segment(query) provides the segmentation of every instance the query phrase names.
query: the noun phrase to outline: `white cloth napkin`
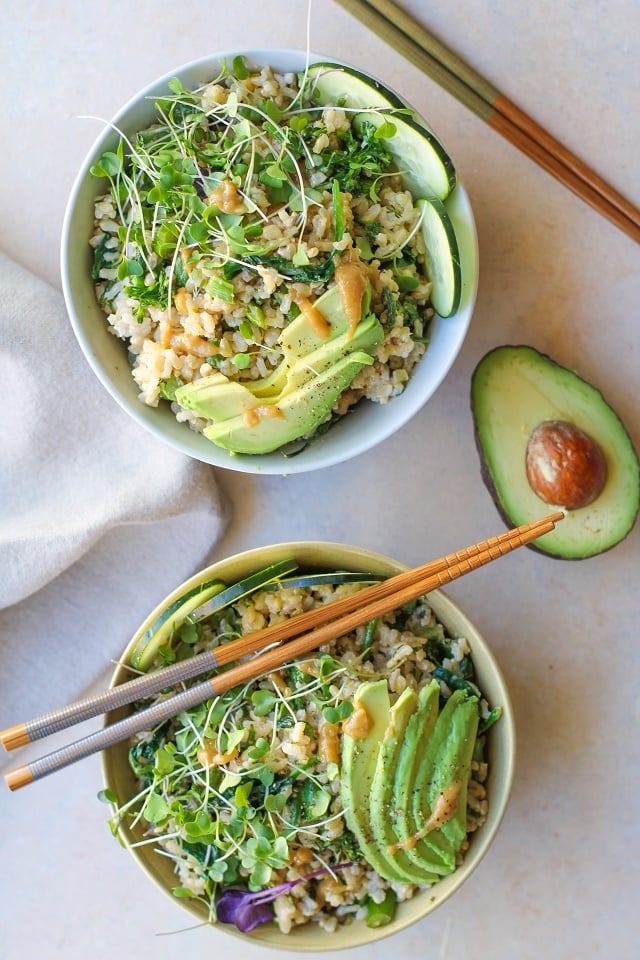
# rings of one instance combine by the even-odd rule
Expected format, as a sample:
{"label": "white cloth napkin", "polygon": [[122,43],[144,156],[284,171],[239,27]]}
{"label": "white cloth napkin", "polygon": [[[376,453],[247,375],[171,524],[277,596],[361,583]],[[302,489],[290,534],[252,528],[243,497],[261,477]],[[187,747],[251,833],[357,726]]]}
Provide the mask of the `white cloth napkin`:
{"label": "white cloth napkin", "polygon": [[60,293],[0,253],[0,382],[4,398],[0,449],[0,723],[16,723],[75,698],[119,654],[134,629],[166,593],[205,563],[226,525],[227,511],[211,468],[173,450],[128,418],[95,377],[75,340]]}

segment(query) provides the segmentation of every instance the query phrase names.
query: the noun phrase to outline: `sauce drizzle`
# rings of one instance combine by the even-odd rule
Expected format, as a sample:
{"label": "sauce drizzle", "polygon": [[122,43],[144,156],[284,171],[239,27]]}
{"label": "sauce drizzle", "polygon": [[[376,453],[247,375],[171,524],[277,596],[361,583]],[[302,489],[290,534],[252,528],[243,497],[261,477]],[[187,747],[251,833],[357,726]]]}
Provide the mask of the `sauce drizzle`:
{"label": "sauce drizzle", "polygon": [[292,300],[298,307],[309,323],[314,333],[319,337],[324,339],[328,338],[332,328],[323,315],[306,296],[300,294],[296,291],[292,289],[291,294]]}
{"label": "sauce drizzle", "polygon": [[254,427],[259,423],[261,419],[274,418],[278,418],[285,419],[284,415],[280,408],[274,404],[261,404],[245,411],[242,417],[243,424],[249,428]]}
{"label": "sauce drizzle", "polygon": [[242,198],[239,194],[235,185],[232,181],[224,180],[208,196],[207,201],[210,205],[214,205],[224,213],[231,214],[245,212],[244,204]]}
{"label": "sauce drizzle", "polygon": [[335,270],[335,280],[340,292],[343,308],[349,322],[348,337],[351,338],[362,318],[362,301],[367,285],[366,268],[359,258],[344,254]]}
{"label": "sauce drizzle", "polygon": [[461,781],[456,780],[440,791],[435,800],[431,814],[420,830],[414,835],[401,842],[389,846],[386,851],[388,855],[392,856],[400,850],[406,850],[414,848],[419,840],[434,830],[438,829],[450,820],[456,814],[462,785]]}

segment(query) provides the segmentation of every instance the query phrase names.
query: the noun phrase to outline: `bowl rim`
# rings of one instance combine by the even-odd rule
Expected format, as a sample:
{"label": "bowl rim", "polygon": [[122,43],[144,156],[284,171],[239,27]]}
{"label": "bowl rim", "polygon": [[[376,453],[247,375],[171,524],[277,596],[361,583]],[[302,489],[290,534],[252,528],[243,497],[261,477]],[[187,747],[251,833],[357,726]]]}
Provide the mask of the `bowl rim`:
{"label": "bowl rim", "polygon": [[[371,930],[359,921],[337,929],[328,945],[321,929],[304,927],[287,934],[266,925],[244,935],[232,925],[211,925],[214,932],[233,936],[245,942],[285,951],[322,952],[368,945],[398,933],[423,920],[435,909],[451,897],[474,872],[490,848],[504,818],[509,802],[514,780],[517,749],[513,706],[503,673],[488,643],[460,605],[440,588],[428,594],[436,615],[450,632],[452,628],[461,635],[470,634],[469,641],[476,668],[481,659],[484,672],[490,674],[493,701],[497,692],[503,712],[490,741],[492,753],[497,749],[494,739],[498,728],[503,753],[501,769],[493,769],[490,763],[489,779],[490,803],[487,821],[473,838],[463,861],[453,874],[406,902],[408,907],[389,926]],[[324,557],[316,566],[326,568],[330,557],[336,557],[341,569],[380,571],[390,575],[408,570],[408,566],[384,554],[345,543],[311,540],[285,542],[247,549],[219,560],[198,571],[170,592],[139,626],[126,646],[112,675],[110,688],[128,675],[123,663],[139,637],[162,610],[185,592],[205,580],[213,579],[232,568],[236,577],[286,557]],[[147,862],[150,848],[132,848],[126,829],[119,828],[117,833],[122,843],[148,878],[175,904],[176,900],[167,885]],[[114,770],[119,768],[116,747],[104,751],[101,756],[102,781],[106,788],[113,786]],[[201,920],[204,916],[190,900],[179,900],[179,905]],[[114,711],[104,719],[108,724],[123,711]],[[301,559],[301,566],[311,566],[311,559]],[[352,942],[336,943],[339,935]],[[486,677],[480,685],[485,693]]]}
{"label": "bowl rim", "polygon": [[[119,406],[140,425],[165,443],[196,460],[237,472],[271,475],[287,475],[321,469],[352,459],[382,443],[408,423],[438,390],[456,360],[468,331],[476,303],[479,277],[478,232],[468,193],[461,181],[447,200],[458,233],[464,265],[462,305],[454,316],[443,320],[436,315],[431,347],[433,356],[436,349],[434,342],[442,340],[443,361],[433,371],[428,361],[429,351],[422,358],[403,393],[384,405],[373,404],[361,405],[298,455],[287,458],[277,451],[261,455],[231,454],[176,420],[173,412],[145,406],[132,391],[131,384],[120,385],[121,377],[111,369],[102,352],[95,347],[96,332],[91,336],[83,318],[88,310],[95,316],[96,303],[90,303],[72,279],[73,265],[78,255],[78,244],[74,242],[74,224],[83,211],[83,198],[92,208],[83,212],[93,219],[92,200],[99,194],[98,180],[92,186],[89,167],[116,136],[115,127],[146,100],[160,95],[172,77],[196,74],[235,55],[243,55],[261,65],[280,58],[296,58],[299,63],[328,60],[367,73],[343,60],[322,54],[289,47],[255,47],[220,51],[182,64],[148,83],[126,101],[106,124],[86,153],[72,185],[63,217],[60,248],[61,282],[68,315],[76,340],[95,375]],[[125,357],[127,344],[119,340],[118,345]],[[88,264],[90,253],[87,241],[85,252]],[[104,318],[104,334],[111,337]],[[420,369],[426,386],[422,387]],[[362,420],[366,428],[358,429]],[[92,291],[95,283],[89,278]]]}

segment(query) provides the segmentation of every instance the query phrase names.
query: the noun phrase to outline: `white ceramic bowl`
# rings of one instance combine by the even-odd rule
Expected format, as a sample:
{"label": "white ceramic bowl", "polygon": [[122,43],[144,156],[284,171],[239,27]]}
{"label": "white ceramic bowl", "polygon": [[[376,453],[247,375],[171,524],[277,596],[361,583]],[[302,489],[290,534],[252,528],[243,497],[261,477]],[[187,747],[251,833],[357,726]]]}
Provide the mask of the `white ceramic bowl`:
{"label": "white ceramic bowl", "polygon": [[[340,463],[367,450],[389,437],[414,416],[434,393],[450,369],[462,345],[469,326],[477,292],[478,268],[477,235],[468,195],[460,183],[446,203],[455,228],[460,249],[463,290],[458,312],[449,319],[434,318],[429,347],[404,392],[384,406],[366,401],[298,455],[288,458],[277,452],[258,456],[232,455],[176,420],[167,403],[153,409],[138,400],[138,389],[128,366],[126,344],[108,332],[106,318],[96,299],[90,272],[92,256],[88,241],[92,234],[94,198],[105,188],[103,183],[90,175],[89,169],[106,150],[114,149],[119,136],[107,125],[85,158],[71,192],[63,224],[61,247],[61,277],[68,313],[79,344],[98,378],[125,411],[159,438],[192,457],[210,464],[240,472],[284,475],[309,471]],[[306,53],[285,48],[224,51],[174,69],[135,95],[111,121],[128,135],[149,125],[154,118],[153,100],[167,91],[167,82],[177,75],[188,89],[209,81],[218,73],[221,61],[241,53],[256,65],[269,64],[285,72],[305,69]],[[311,61],[333,59],[326,56],[310,55]]]}
{"label": "white ceramic bowl", "polygon": [[[395,917],[389,925],[373,930],[361,920],[340,928],[330,935],[310,923],[285,936],[272,924],[264,924],[249,934],[241,934],[233,925],[219,924],[213,929],[249,942],[300,953],[333,950],[367,945],[398,932],[424,918],[455,893],[480,863],[492,842],[503,818],[511,790],[515,761],[515,734],[512,708],[507,688],[499,667],[487,643],[465,613],[443,591],[437,590],[428,595],[432,608],[451,636],[466,638],[470,645],[478,684],[492,706],[503,706],[503,715],[488,733],[487,752],[489,767],[487,786],[489,810],[485,823],[472,836],[462,864],[454,873],[409,900],[399,904]],[[389,576],[407,569],[400,563],[378,553],[343,544],[308,541],[260,547],[228,558],[210,566],[179,586],[152,611],[136,632],[122,655],[121,662],[125,663],[143,633],[163,610],[190,589],[207,580],[220,579],[227,583],[233,583],[274,562],[294,557],[303,569],[368,571]],[[130,827],[124,821],[118,834],[147,876],[165,893],[192,915],[189,922],[207,922],[207,907],[195,900],[175,899],[170,891],[177,882],[171,861],[155,852],[152,845],[129,846],[144,837],[144,826]],[[120,803],[136,795],[138,788],[128,762],[128,747],[126,743],[111,748],[102,755],[105,786],[114,792]],[[111,685],[116,685],[131,676],[123,666],[117,666]],[[125,715],[126,708],[107,716],[105,723],[111,723]]]}

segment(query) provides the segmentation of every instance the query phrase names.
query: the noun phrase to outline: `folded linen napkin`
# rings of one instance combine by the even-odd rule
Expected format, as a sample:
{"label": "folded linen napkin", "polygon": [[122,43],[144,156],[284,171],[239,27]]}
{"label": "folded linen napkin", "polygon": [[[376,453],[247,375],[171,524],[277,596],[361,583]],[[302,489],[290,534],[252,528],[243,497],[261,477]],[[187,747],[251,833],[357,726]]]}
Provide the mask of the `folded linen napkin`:
{"label": "folded linen napkin", "polygon": [[83,357],[70,326],[61,294],[0,253],[0,383],[3,387],[4,411],[0,449],[0,647],[2,657],[0,713],[4,718],[14,700],[22,716],[5,721],[24,720],[25,696],[40,713],[59,705],[63,697],[76,696],[120,651],[139,622],[167,592],[204,564],[224,529],[228,514],[211,468],[169,448],[128,417],[98,381]]}

